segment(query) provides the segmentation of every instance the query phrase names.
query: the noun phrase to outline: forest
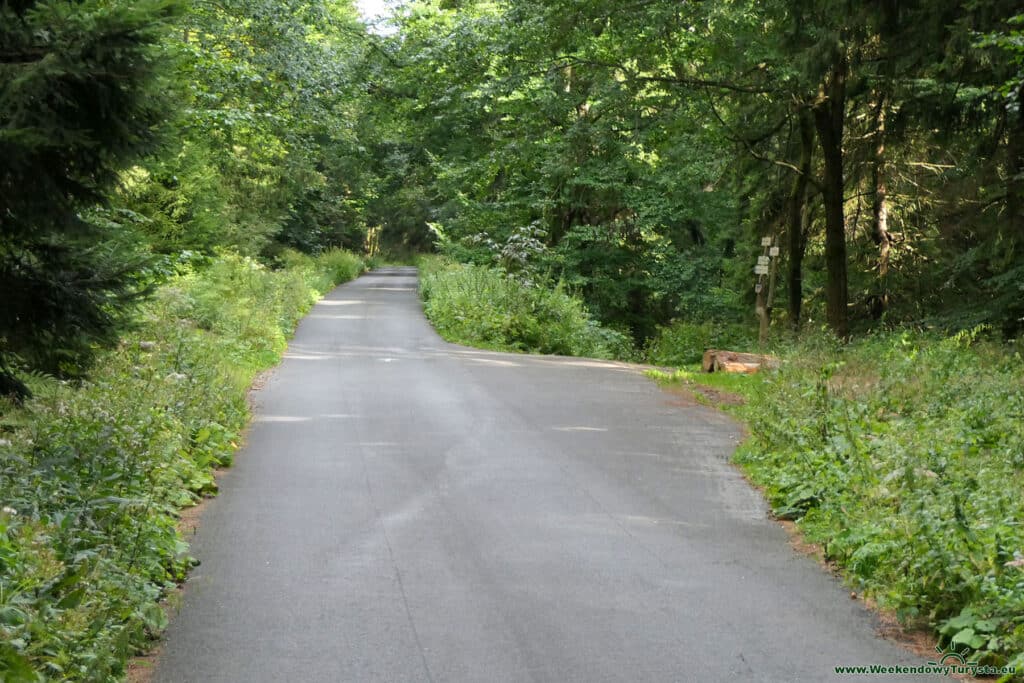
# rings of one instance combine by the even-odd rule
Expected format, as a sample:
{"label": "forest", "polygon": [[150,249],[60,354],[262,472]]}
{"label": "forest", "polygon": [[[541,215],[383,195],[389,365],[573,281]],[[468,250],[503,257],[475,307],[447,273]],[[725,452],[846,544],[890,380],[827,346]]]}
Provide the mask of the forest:
{"label": "forest", "polygon": [[[349,0],[0,0],[0,618],[0,681],[117,680],[167,623],[158,603],[189,571],[187,547],[175,527],[178,510],[216,491],[212,469],[229,464],[247,420],[245,393],[257,373],[276,364],[296,323],[322,293],[378,263],[417,262],[426,316],[450,340],[493,349],[613,358],[671,368],[660,380],[736,392],[752,435],[736,457],[782,519],[793,520],[850,583],[911,627],[995,664],[1024,664],[1024,75],[1024,13],[1012,0],[705,0],[408,0],[372,22]],[[692,366],[707,347],[771,353],[785,359],[781,370],[752,377],[702,377]]]}

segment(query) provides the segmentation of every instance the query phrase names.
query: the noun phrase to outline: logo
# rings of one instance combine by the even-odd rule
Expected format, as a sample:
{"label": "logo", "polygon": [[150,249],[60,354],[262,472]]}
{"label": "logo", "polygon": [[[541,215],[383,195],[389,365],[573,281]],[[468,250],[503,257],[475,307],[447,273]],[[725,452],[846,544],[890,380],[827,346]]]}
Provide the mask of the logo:
{"label": "logo", "polygon": [[968,656],[974,651],[968,646],[964,645],[957,649],[957,645],[952,643],[945,648],[935,647],[935,651],[940,655],[937,661],[928,661],[926,665],[899,665],[865,664],[857,666],[836,666],[833,671],[837,674],[870,676],[920,674],[948,677],[963,674],[978,676],[1012,675],[1017,673],[1016,666],[1003,666],[979,665],[978,661],[968,661]]}
{"label": "logo", "polygon": [[938,661],[929,661],[927,665],[934,666],[954,666],[958,665],[964,667],[978,667],[978,661],[967,661],[967,656],[971,651],[970,647],[964,646],[963,650],[957,651],[952,643],[945,649],[936,646],[935,649],[941,656]]}

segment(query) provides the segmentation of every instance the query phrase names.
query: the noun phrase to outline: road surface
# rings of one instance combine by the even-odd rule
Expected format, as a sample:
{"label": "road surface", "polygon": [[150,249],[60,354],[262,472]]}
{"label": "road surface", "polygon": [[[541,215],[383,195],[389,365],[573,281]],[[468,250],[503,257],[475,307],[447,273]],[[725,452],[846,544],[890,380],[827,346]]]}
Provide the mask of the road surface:
{"label": "road surface", "polygon": [[834,674],[836,665],[921,665],[923,661],[876,636],[876,622],[836,581],[788,545],[786,533],[768,518],[762,499],[727,461],[741,433],[727,417],[703,406],[684,406],[632,367],[608,362],[484,352],[446,344],[422,316],[413,268],[378,270],[330,293],[301,324],[284,361],[259,392],[248,442],[205,514],[192,551],[202,561],[188,580],[180,613],[173,617],[155,679],[160,683],[371,682],[825,681],[864,678]]}

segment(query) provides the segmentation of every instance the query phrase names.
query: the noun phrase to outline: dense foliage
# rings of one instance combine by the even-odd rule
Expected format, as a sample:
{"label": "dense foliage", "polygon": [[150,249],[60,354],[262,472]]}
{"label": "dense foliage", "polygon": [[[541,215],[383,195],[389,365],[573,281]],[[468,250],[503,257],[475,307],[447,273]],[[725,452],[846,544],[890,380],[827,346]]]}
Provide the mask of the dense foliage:
{"label": "dense foliage", "polygon": [[[447,338],[494,348],[691,364],[707,346],[751,347],[758,337],[754,309],[764,310],[788,361],[747,406],[755,437],[744,461],[782,515],[794,518],[882,602],[995,659],[1021,652],[1020,524],[1021,425],[1019,360],[1001,344],[1024,333],[1024,16],[1014,0],[813,1],[413,0],[398,4],[388,32],[367,30],[350,0],[75,0],[7,0],[0,6],[0,394],[13,397],[0,406],[0,678],[106,680],[119,674],[124,658],[162,619],[152,602],[186,567],[173,528],[173,509],[211,486],[210,467],[225,462],[244,419],[241,391],[256,370],[273,362],[310,297],[361,268],[347,250],[441,251],[448,260],[429,262],[422,285],[427,314]],[[994,339],[985,345],[917,337],[921,328],[954,332],[981,324]],[[806,331],[827,325],[838,340],[874,335],[854,346],[808,343]],[[770,276],[752,274],[765,240],[779,248]]]}
{"label": "dense foliage", "polygon": [[427,222],[443,229],[449,254],[476,262],[502,261],[510,243],[526,232],[540,244],[521,267],[569,285],[604,323],[628,327],[639,343],[673,320],[754,322],[754,306],[771,306],[766,287],[756,296],[752,271],[765,236],[781,248],[775,298],[785,302],[787,316],[775,316],[778,326],[827,323],[841,337],[874,325],[906,322],[955,328],[987,322],[1011,337],[1020,332],[1024,315],[1024,213],[1021,209],[1024,124],[1020,5],[1006,0],[928,2],[832,3],[773,0],[769,2],[631,3],[597,0],[490,2],[423,0],[406,3],[395,20],[399,36],[387,43],[373,105],[382,122],[389,168],[382,169],[394,214],[380,213],[386,231],[415,231],[407,239],[423,241]]}
{"label": "dense foliage", "polygon": [[440,334],[450,341],[498,350],[604,358],[626,358],[632,353],[629,338],[622,334],[603,328],[592,319],[582,302],[566,293],[562,287],[541,287],[529,282],[523,282],[495,268],[480,266],[450,265],[422,260],[420,289],[426,314]]}
{"label": "dense foliage", "polygon": [[831,342],[805,342],[788,350],[781,370],[753,377],[678,373],[677,379],[710,383],[743,394],[748,402],[737,411],[750,426],[752,436],[737,456],[755,482],[763,486],[777,517],[795,520],[808,539],[821,545],[826,558],[846,568],[851,584],[912,625],[935,626],[944,644],[970,648],[983,663],[1024,665],[1024,501],[1019,494],[1024,487],[1024,361],[1000,345],[976,340],[977,332],[966,332],[946,339],[910,334],[874,336],[842,348]]}
{"label": "dense foliage", "polygon": [[[753,311],[785,302],[786,316],[774,315],[775,328],[827,323],[838,336],[898,322],[958,329],[984,323],[1015,337],[1024,322],[1024,134],[1021,14],[1010,0],[836,4],[781,0],[768,2],[642,3],[636,7],[606,0],[535,2],[417,0],[399,5],[389,35],[368,32],[348,0],[198,3],[185,10],[168,1],[61,4],[46,0],[4,4],[0,122],[5,155],[17,162],[4,170],[4,266],[5,288],[17,293],[0,324],[2,364],[66,376],[81,374],[97,344],[114,340],[125,304],[153,284],[145,254],[223,248],[269,258],[286,245],[311,253],[330,246],[358,248],[368,241],[413,250],[437,245],[458,260],[499,267],[526,282],[557,283],[580,295],[592,316],[644,346],[671,324],[755,324]],[[764,276],[756,293],[752,271],[764,237],[780,247],[772,299]],[[89,97],[108,88],[113,73],[121,85],[102,108]],[[45,188],[21,194],[38,169]],[[65,33],[39,31],[56,22]],[[46,96],[68,104],[48,107]]]}
{"label": "dense foliage", "polygon": [[295,324],[324,291],[362,271],[362,261],[345,252],[329,252],[315,259],[293,255],[288,269],[273,271],[248,258],[228,256],[204,264],[178,264],[176,272],[143,308],[138,328],[113,351],[102,355],[89,379],[79,387],[51,380],[32,381],[36,396],[20,410],[7,412],[3,427],[15,430],[0,442],[0,485],[4,505],[0,513],[0,679],[12,683],[49,680],[110,681],[122,676],[126,659],[167,623],[157,600],[184,575],[189,563],[186,545],[175,530],[179,508],[216,489],[212,469],[229,464],[248,417],[246,393],[255,373],[276,363]]}
{"label": "dense foliage", "polygon": [[162,280],[162,260],[186,250],[206,254],[218,249],[271,259],[286,246],[313,253],[332,247],[362,248],[366,230],[363,207],[369,194],[366,152],[359,135],[363,61],[372,43],[349,2],[229,2],[186,5],[169,0],[65,2],[36,0],[0,3],[0,214],[0,394],[26,394],[19,373],[40,372],[64,378],[81,377],[98,350],[115,342],[130,322],[132,306]]}
{"label": "dense foliage", "polygon": [[119,169],[132,161],[153,144],[152,128],[163,119],[163,103],[155,88],[154,47],[163,35],[175,5],[164,0],[133,3],[82,2],[78,4],[21,2],[0,4],[0,200],[0,292],[4,293],[0,316],[0,395],[25,389],[9,370],[15,353],[38,370],[70,374],[93,354],[93,344],[116,340],[116,327],[128,303],[145,287],[138,276],[140,261],[130,238],[111,229],[111,219],[94,211]]}

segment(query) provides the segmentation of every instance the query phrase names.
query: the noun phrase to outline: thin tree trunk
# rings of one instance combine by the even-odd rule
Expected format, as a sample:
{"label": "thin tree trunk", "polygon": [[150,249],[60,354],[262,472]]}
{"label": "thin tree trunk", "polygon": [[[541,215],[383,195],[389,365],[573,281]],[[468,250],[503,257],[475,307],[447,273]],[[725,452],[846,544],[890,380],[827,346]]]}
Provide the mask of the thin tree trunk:
{"label": "thin tree trunk", "polygon": [[788,296],[788,312],[790,324],[795,331],[800,329],[802,308],[802,264],[806,249],[807,234],[805,226],[807,189],[811,174],[814,137],[813,122],[809,111],[803,109],[798,114],[800,138],[800,151],[799,172],[794,179],[790,197],[788,221],[788,270],[787,274]]}
{"label": "thin tree trunk", "polygon": [[823,156],[824,170],[822,189],[825,213],[826,308],[827,321],[834,333],[841,339],[849,338],[847,257],[845,235],[843,155],[843,144],[847,66],[845,55],[841,53],[836,57],[831,72],[819,90],[819,102],[814,109],[814,117]]}
{"label": "thin tree trunk", "polygon": [[[1017,111],[1009,113],[1007,140],[1007,171],[1006,192],[1007,230],[1009,238],[1006,242],[1015,252],[1007,255],[1017,263],[1021,262],[1024,245],[1024,106],[1019,106]],[[1004,324],[1004,332],[1007,336],[1019,334],[1024,328],[1024,301],[1017,297],[1016,302],[1009,307]],[[1024,103],[1024,83],[1017,90],[1018,103]]]}
{"label": "thin tree trunk", "polygon": [[[1008,161],[1007,165],[1006,204],[1011,238],[1024,248],[1024,106],[1021,106],[1015,114],[1011,113],[1007,144]],[[1018,102],[1024,102],[1024,84],[1018,88]]]}
{"label": "thin tree trunk", "polygon": [[891,240],[888,228],[888,202],[887,197],[885,145],[885,124],[887,97],[880,93],[875,118],[875,143],[871,171],[873,197],[872,228],[872,238],[879,250],[877,268],[877,291],[874,298],[873,312],[876,317],[881,317],[889,303],[887,275],[889,267]]}

